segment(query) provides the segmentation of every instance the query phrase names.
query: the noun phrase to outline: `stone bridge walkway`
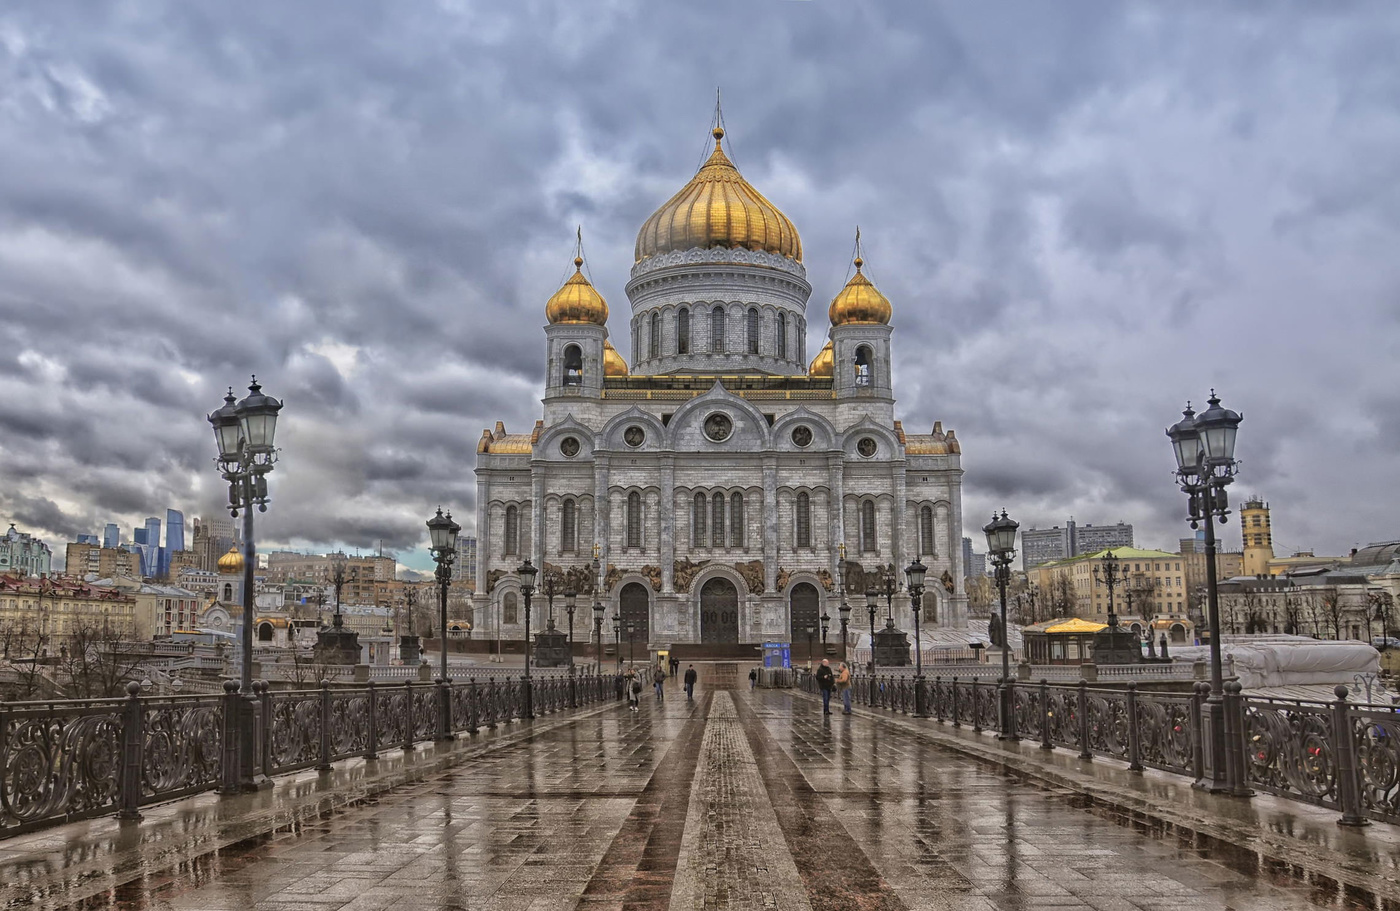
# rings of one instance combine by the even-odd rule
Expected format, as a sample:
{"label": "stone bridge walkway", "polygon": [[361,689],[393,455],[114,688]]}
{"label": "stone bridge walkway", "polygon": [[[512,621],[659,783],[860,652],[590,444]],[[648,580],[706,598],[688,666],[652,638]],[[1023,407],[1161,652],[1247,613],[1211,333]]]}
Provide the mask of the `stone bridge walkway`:
{"label": "stone bridge walkway", "polygon": [[823,716],[815,700],[781,690],[703,692],[692,704],[671,688],[661,704],[646,693],[639,714],[617,706],[508,742],[461,766],[329,815],[312,825],[223,849],[213,861],[178,869],[82,903],[82,907],[232,911],[381,911],[385,909],[486,909],[544,911],[623,909],[958,909],[1096,909],[1100,911],[1280,911],[1338,905],[1288,877],[1265,883],[1210,856],[1114,823],[958,754],[924,744],[907,730],[866,714]]}

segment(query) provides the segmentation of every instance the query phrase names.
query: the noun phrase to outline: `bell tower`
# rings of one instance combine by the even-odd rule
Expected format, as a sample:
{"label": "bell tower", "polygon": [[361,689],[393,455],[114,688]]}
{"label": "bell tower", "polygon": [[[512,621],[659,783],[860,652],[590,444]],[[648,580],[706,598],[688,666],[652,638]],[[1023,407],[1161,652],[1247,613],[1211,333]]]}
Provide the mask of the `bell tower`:
{"label": "bell tower", "polygon": [[608,305],[584,275],[580,233],[580,243],[574,261],[576,271],[548,301],[546,307],[547,376],[545,398],[570,397],[601,398],[606,359]]}

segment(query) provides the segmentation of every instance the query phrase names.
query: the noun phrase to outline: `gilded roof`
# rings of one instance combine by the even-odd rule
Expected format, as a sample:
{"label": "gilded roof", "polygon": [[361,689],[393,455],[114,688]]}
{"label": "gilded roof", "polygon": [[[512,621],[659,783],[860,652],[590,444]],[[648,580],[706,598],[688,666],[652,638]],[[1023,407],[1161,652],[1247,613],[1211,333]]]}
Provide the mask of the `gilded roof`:
{"label": "gilded roof", "polygon": [[854,261],[856,271],[846,285],[834,298],[829,308],[829,319],[833,326],[847,324],[888,324],[892,314],[892,307],[889,301],[862,273],[863,259],[857,257]]}
{"label": "gilded roof", "polygon": [[961,448],[953,430],[944,431],[940,420],[934,424],[931,434],[908,434],[904,436],[905,453],[911,455],[927,455],[960,454]]}
{"label": "gilded roof", "polygon": [[244,558],[235,545],[217,561],[218,572],[231,574],[242,572],[244,565]]}
{"label": "gilded roof", "polygon": [[1045,628],[1045,633],[1093,633],[1107,628],[1107,624],[1090,621],[1079,618],[1073,618]]}
{"label": "gilded roof", "polygon": [[609,341],[605,341],[604,350],[604,377],[613,377],[627,376],[629,372],[627,364],[620,354]]}
{"label": "gilded roof", "polygon": [[638,233],[634,258],[638,262],[662,253],[700,248],[740,248],[777,254],[801,263],[802,255],[800,238],[792,221],[744,179],[722,149],[723,128],[714,129],[715,149],[691,181],[648,218]]}
{"label": "gilded roof", "polygon": [[574,261],[577,270],[546,303],[546,317],[551,325],[561,323],[590,323],[605,326],[608,316],[608,307],[605,300],[582,274],[583,259],[577,256]]}
{"label": "gilded roof", "polygon": [[534,444],[542,427],[542,421],[537,421],[535,428],[529,434],[512,434],[506,433],[503,422],[498,421],[493,429],[484,430],[477,447],[477,453],[504,454],[532,454]]}
{"label": "gilded roof", "polygon": [[809,375],[821,377],[832,377],[834,373],[834,348],[832,340],[828,340],[809,366]]}

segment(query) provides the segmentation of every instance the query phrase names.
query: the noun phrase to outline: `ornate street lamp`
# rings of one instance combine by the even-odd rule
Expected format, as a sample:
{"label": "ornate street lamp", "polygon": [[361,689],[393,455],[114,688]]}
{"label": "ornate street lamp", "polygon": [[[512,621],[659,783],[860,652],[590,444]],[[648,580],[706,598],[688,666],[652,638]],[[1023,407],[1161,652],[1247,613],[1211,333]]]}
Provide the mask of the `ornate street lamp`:
{"label": "ornate street lamp", "polygon": [[600,546],[595,542],[593,553],[591,589],[592,587],[594,623],[596,637],[595,674],[601,674],[602,638],[602,627],[604,616],[604,606],[599,597],[601,591],[600,564]]}
{"label": "ornate street lamp", "polygon": [[629,656],[628,663],[630,668],[635,668],[635,646],[634,637],[636,626],[635,621],[627,621],[627,632],[629,640]]}
{"label": "ornate street lamp", "polygon": [[1188,403],[1181,420],[1166,430],[1177,464],[1176,474],[1182,491],[1189,497],[1189,518],[1192,529],[1204,522],[1205,536],[1210,667],[1210,692],[1204,707],[1211,738],[1210,782],[1198,781],[1197,786],[1242,797],[1252,793],[1241,781],[1242,775],[1231,775],[1226,767],[1225,727],[1216,539],[1214,525],[1216,519],[1225,522],[1229,513],[1226,487],[1232,482],[1238,466],[1234,454],[1238,426],[1243,416],[1222,406],[1212,389],[1207,411],[1197,416]]}
{"label": "ornate street lamp", "polygon": [[572,675],[574,666],[573,645],[573,627],[577,596],[576,591],[570,586],[565,590],[566,611],[568,618],[568,652],[570,672]]}
{"label": "ornate street lamp", "polygon": [[808,625],[805,629],[808,641],[808,671],[812,672],[813,663],[814,649],[813,642],[816,631],[814,626]]}
{"label": "ornate street lamp", "polygon": [[1109,628],[1115,628],[1119,625],[1115,609],[1114,595],[1116,587],[1122,583],[1124,579],[1123,568],[1115,554],[1109,549],[1100,560],[1098,564],[1092,567],[1092,573],[1096,584],[1107,586],[1109,596],[1107,617]]}
{"label": "ornate street lamp", "polygon": [[530,623],[532,599],[538,571],[528,558],[516,569],[524,603],[525,625],[524,631],[525,667],[523,684],[525,710],[522,715],[526,718],[533,718],[531,680]]}
{"label": "ornate street lamp", "polygon": [[906,583],[910,595],[914,626],[916,671],[915,680],[915,711],[917,715],[926,715],[926,707],[924,697],[924,680],[922,672],[920,626],[921,601],[927,569],[918,557],[905,569]]}
{"label": "ornate street lamp", "polygon": [[875,588],[871,587],[866,590],[865,594],[866,604],[869,616],[871,654],[870,659],[870,670],[873,678],[876,667],[875,638],[875,617],[879,595]]}
{"label": "ornate street lamp", "polygon": [[440,626],[440,664],[439,685],[444,691],[440,693],[439,730],[439,740],[451,739],[450,704],[446,688],[449,684],[447,632],[448,614],[448,589],[451,583],[452,568],[457,552],[457,538],[462,526],[453,521],[450,512],[445,514],[439,506],[435,515],[426,522],[430,535],[430,551],[436,564],[435,581],[439,590]]}
{"label": "ornate street lamp", "polygon": [[999,516],[994,514],[992,521],[983,528],[988,544],[988,554],[993,560],[995,580],[999,590],[1002,662],[1002,673],[999,688],[1000,730],[999,739],[1010,739],[1012,716],[1009,658],[1010,650],[1007,623],[1007,587],[1010,581],[1010,566],[1015,554],[1016,534],[1020,524],[1009,519],[1004,508]]}
{"label": "ornate street lamp", "polygon": [[623,668],[620,646],[620,641],[622,621],[620,615],[620,608],[614,611],[613,620],[613,626],[615,637],[615,650],[617,662],[617,673],[621,673]]}
{"label": "ornate street lamp", "polygon": [[839,546],[839,560],[837,570],[839,601],[838,611],[840,616],[842,639],[842,661],[850,662],[848,651],[848,631],[851,612],[851,608],[848,602],[845,582],[846,572],[846,549],[843,542]]}
{"label": "ornate street lamp", "polygon": [[237,783],[227,774],[223,788],[226,793],[241,788],[255,788],[254,700],[252,674],[256,550],[254,540],[253,506],[265,513],[268,500],[267,477],[278,458],[274,442],[278,415],[283,403],[263,393],[254,375],[247,396],[236,402],[231,387],[221,407],[207,417],[215,433],[219,471],[229,484],[229,509],[235,518],[242,512],[244,556],[243,572],[242,649],[239,692],[243,697],[239,729],[240,735]]}

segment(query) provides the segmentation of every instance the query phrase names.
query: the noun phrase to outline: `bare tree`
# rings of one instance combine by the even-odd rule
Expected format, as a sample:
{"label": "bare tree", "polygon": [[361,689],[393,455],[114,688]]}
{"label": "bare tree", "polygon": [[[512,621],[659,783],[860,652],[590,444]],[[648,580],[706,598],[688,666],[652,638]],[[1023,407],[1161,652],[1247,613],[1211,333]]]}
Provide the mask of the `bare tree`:
{"label": "bare tree", "polygon": [[1078,600],[1071,575],[1068,570],[1059,570],[1052,575],[1046,588],[1041,596],[1046,614],[1046,619],[1075,616],[1077,614]]}
{"label": "bare tree", "polygon": [[1333,639],[1340,641],[1342,637],[1342,613],[1339,595],[1335,592],[1327,592],[1322,594],[1320,599],[1322,607],[1323,616],[1332,627]]}
{"label": "bare tree", "polygon": [[81,624],[64,639],[60,649],[60,668],[74,698],[101,698],[121,695],[125,684],[141,675],[150,656],[144,645],[133,640],[126,629],[106,623],[87,622]]}
{"label": "bare tree", "polygon": [[45,641],[37,623],[26,617],[16,621],[9,621],[0,626],[0,646],[3,650],[4,665],[9,672],[10,679],[5,687],[7,698],[21,700],[32,698],[38,695],[44,681],[42,675]]}

